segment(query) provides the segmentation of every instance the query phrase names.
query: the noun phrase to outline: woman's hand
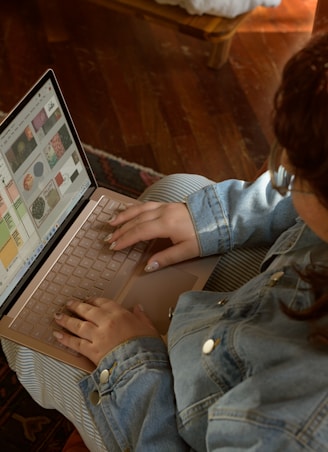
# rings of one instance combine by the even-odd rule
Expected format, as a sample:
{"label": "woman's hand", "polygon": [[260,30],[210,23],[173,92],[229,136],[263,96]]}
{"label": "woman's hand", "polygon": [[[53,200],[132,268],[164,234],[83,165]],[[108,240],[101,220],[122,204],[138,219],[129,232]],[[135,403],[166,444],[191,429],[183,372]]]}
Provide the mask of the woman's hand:
{"label": "woman's hand", "polygon": [[145,270],[149,272],[179,262],[199,256],[200,252],[198,242],[192,220],[186,205],[182,203],[164,203],[148,202],[143,204],[133,206],[115,216],[110,222],[111,226],[117,227],[114,233],[109,235],[106,240],[110,245],[111,249],[120,250],[130,246],[140,241],[146,241],[157,238],[166,238],[170,239],[173,245],[155,254],[149,259]]}
{"label": "woman's hand", "polygon": [[69,316],[63,313],[57,313],[55,316],[55,322],[66,330],[54,331],[53,333],[57,340],[64,345],[86,357],[90,360],[97,366],[103,357],[117,346],[126,341],[135,337],[148,336],[159,337],[159,334],[148,317],[145,314],[140,306],[136,306],[133,312],[127,310],[115,302],[104,298],[96,298],[83,302],[72,300],[68,302],[67,307],[75,316]]}

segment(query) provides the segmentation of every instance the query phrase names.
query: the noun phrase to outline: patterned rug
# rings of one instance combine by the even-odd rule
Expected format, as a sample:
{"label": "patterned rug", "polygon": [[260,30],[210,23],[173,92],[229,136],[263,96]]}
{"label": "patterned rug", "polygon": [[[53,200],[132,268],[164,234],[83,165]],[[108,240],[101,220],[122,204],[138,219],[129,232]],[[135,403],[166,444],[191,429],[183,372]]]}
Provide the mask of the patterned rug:
{"label": "patterned rug", "polygon": [[[18,381],[14,373],[10,371],[0,346],[0,450],[8,452],[26,452],[30,451],[49,452],[60,452],[73,429],[70,422],[54,410],[45,410],[35,403]],[[99,185],[106,187],[135,198],[147,187],[160,178],[161,175],[148,168],[127,162],[112,155],[85,145],[86,152]]]}
{"label": "patterned rug", "polygon": [[156,172],[149,168],[144,167],[137,164],[133,164],[122,159],[94,148],[88,145],[84,145],[90,164],[94,172],[99,185],[105,187],[109,188],[117,192],[136,198],[149,186],[153,184],[157,180],[163,176],[160,173]]}

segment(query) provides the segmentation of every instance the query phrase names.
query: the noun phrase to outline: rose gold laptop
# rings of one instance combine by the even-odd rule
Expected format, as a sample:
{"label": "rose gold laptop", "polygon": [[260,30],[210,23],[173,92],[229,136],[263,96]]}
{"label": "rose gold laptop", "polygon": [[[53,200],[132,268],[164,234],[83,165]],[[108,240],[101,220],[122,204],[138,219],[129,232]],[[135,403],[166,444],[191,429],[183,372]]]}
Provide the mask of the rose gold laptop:
{"label": "rose gold laptop", "polygon": [[163,335],[169,326],[169,310],[175,306],[179,294],[188,290],[202,289],[217,262],[216,258],[192,260],[151,274],[145,274],[143,270],[147,258],[154,247],[163,246],[162,242],[140,243],[130,249],[116,252],[110,251],[103,239],[111,232],[107,221],[113,213],[137,201],[106,189],[98,187],[53,72],[48,70],[0,125],[0,335],[11,340],[74,366],[90,371],[94,368],[93,363],[63,347],[54,340],[52,330],[57,327],[53,320],[54,313],[62,309],[67,300],[74,297],[83,300],[91,296],[111,297],[128,308],[140,302]]}

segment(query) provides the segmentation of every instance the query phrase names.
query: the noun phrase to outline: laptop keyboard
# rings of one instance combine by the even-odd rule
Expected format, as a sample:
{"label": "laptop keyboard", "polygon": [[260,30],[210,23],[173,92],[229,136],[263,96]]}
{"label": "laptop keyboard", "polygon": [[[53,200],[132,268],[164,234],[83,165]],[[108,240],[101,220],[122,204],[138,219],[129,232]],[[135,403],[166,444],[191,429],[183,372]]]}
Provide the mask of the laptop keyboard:
{"label": "laptop keyboard", "polygon": [[58,325],[54,322],[54,313],[63,310],[67,301],[72,298],[84,300],[90,297],[100,297],[115,298],[130,278],[137,265],[140,261],[147,246],[147,242],[142,242],[121,251],[113,251],[109,249],[109,245],[104,242],[105,237],[114,230],[107,224],[113,213],[126,208],[126,206],[103,196],[83,225],[24,308],[12,323],[11,327],[25,334],[55,345],[60,348],[64,347],[54,339],[52,332],[54,328],[59,329]]}

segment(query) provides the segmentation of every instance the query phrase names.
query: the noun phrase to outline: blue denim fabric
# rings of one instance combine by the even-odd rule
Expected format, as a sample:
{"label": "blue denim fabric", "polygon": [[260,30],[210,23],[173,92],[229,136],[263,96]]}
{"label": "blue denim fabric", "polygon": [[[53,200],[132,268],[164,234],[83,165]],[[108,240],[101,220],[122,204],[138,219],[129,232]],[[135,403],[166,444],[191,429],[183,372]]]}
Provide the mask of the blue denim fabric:
{"label": "blue denim fabric", "polygon": [[[107,355],[93,374],[82,381],[80,386],[92,415],[110,451],[156,451],[160,452],[192,450],[201,451],[328,451],[328,353],[309,344],[307,338],[309,331],[308,323],[292,320],[284,315],[279,306],[280,301],[298,310],[307,307],[313,302],[312,295],[293,267],[295,261],[301,268],[312,262],[328,262],[328,245],[319,239],[297,218],[289,198],[282,198],[271,191],[268,176],[265,175],[253,184],[231,181],[205,188],[189,197],[188,204],[197,232],[203,254],[226,251],[236,246],[255,246],[259,244],[273,244],[263,263],[261,273],[241,288],[231,293],[187,292],[180,297],[168,334],[168,352],[159,339],[149,338],[136,339],[123,344]],[[109,373],[105,383],[100,383],[102,372],[107,369]],[[92,392],[94,401],[99,399],[99,405],[93,405],[88,397]]]}
{"label": "blue denim fabric", "polygon": [[271,188],[269,173],[265,173],[253,183],[234,180],[229,180],[216,184],[210,185],[188,197],[187,204],[197,232],[202,256],[226,252],[234,248],[238,247],[271,245],[280,234],[295,223],[296,214],[290,197],[283,198],[276,191]]}
{"label": "blue denim fabric", "polygon": [[[129,341],[112,351],[100,364],[91,376],[81,381],[80,386],[85,396],[86,402],[106,445],[111,452],[120,451],[170,451],[177,452],[189,450],[179,435],[176,426],[175,405],[172,374],[166,347],[160,339],[146,337],[133,341]],[[109,379],[101,380],[102,371],[109,371]]]}

